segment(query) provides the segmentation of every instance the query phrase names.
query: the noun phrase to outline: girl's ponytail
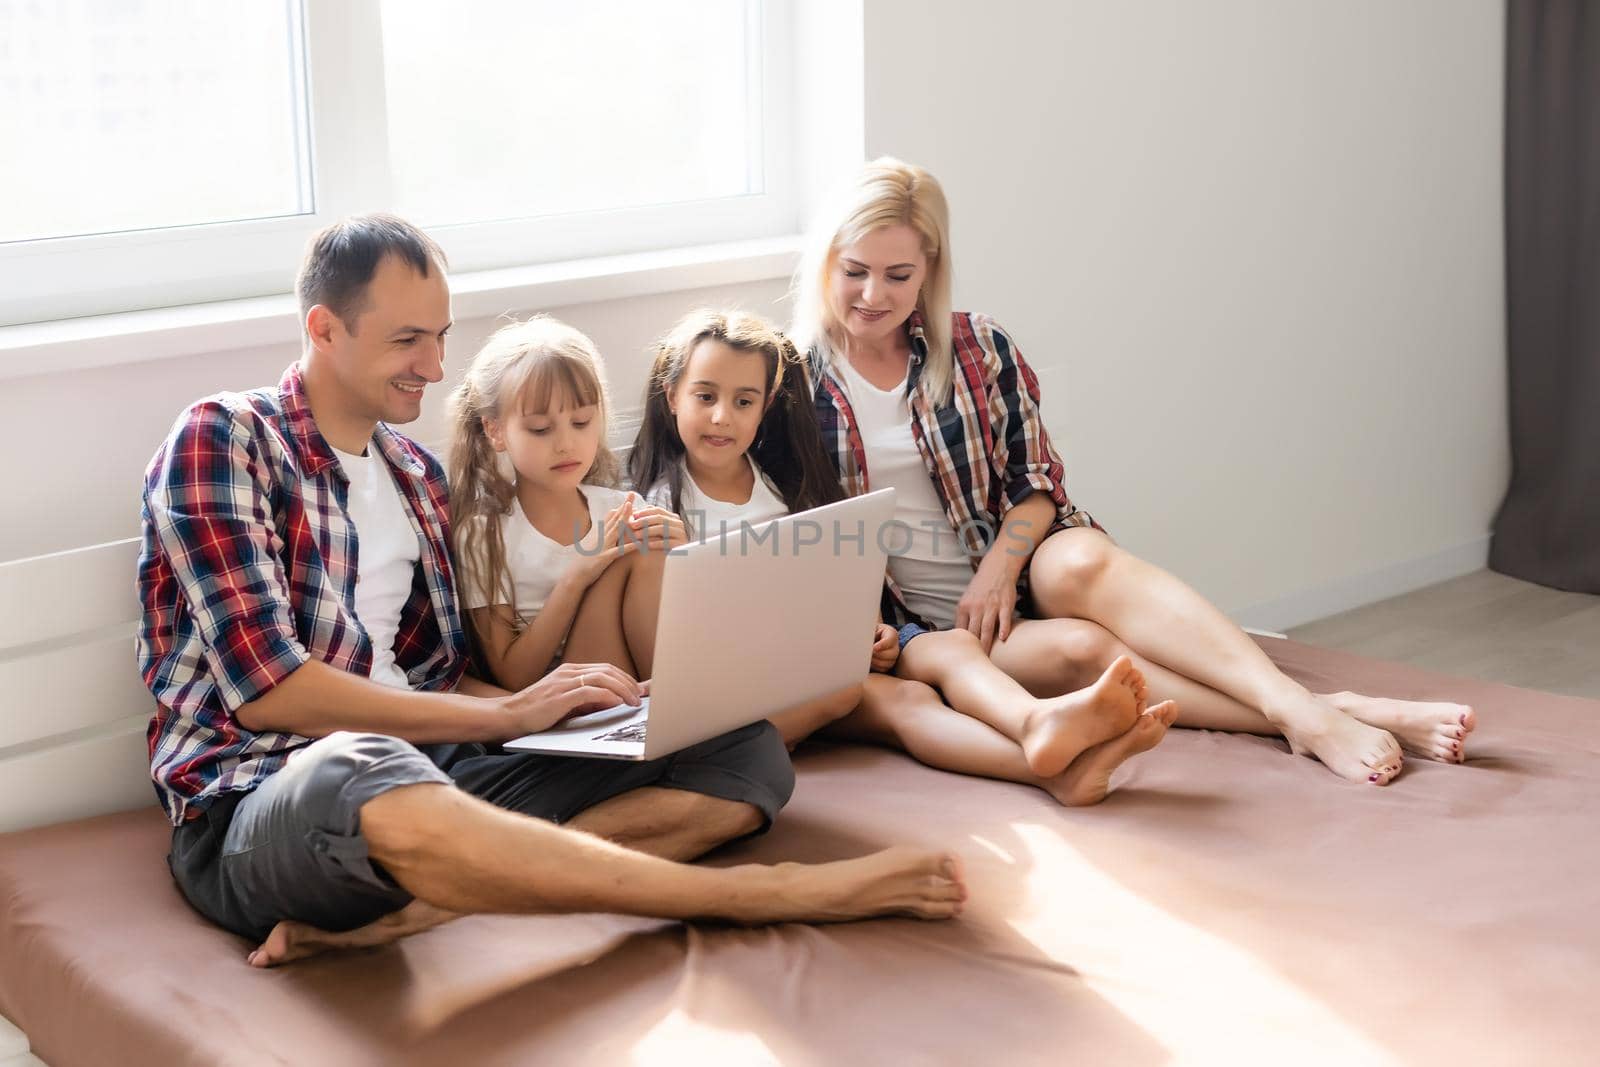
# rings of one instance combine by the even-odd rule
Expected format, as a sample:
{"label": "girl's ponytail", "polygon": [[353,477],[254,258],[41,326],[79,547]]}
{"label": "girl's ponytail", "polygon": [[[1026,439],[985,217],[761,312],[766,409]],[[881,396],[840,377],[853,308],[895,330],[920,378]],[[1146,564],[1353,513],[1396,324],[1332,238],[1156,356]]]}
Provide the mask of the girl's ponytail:
{"label": "girl's ponytail", "polygon": [[514,604],[514,592],[505,554],[502,516],[510,509],[515,493],[514,484],[505,475],[486,432],[482,411],[484,406],[470,374],[452,393],[449,401],[452,430],[449,468],[451,537],[457,563],[456,578],[472,595],[473,602]]}
{"label": "girl's ponytail", "polygon": [[686,358],[679,353],[674,334],[657,342],[651,370],[647,381],[641,425],[629,456],[629,479],[631,486],[641,494],[650,494],[662,485],[667,489],[667,508],[680,516],[683,512],[683,459],[687,451],[678,432],[668,395],[676,385]]}

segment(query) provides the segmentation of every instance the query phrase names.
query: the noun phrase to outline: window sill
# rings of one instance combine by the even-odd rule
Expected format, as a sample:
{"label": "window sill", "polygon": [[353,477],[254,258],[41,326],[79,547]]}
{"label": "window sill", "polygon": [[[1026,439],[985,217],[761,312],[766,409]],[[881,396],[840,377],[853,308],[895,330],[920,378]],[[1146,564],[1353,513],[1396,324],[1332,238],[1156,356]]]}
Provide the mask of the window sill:
{"label": "window sill", "polygon": [[[278,295],[47,322],[0,327],[0,379],[174,358],[299,341],[299,316],[293,294]],[[799,257],[800,237],[785,237],[597,258],[455,275],[451,277],[453,312],[458,321],[495,317],[510,311],[526,311],[738,283],[790,277]]]}

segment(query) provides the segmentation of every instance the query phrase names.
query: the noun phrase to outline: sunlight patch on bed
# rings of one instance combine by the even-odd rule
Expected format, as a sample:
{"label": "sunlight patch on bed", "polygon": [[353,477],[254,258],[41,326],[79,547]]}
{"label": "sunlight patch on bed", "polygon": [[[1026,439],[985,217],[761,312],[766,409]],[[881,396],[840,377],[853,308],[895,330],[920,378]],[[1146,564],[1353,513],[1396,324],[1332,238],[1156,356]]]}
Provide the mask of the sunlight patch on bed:
{"label": "sunlight patch on bed", "polygon": [[[1264,1062],[1384,1065],[1400,1061],[1252,954],[1159,908],[1104,872],[1049,828],[1018,821],[1010,827],[1030,854],[1029,896],[1022,901],[1011,927],[1051,958],[1075,969],[1093,990],[1183,1062]],[[1070,922],[1062,922],[1062,892],[1071,893]]]}
{"label": "sunlight patch on bed", "polygon": [[716,1027],[696,1019],[680,1008],[674,1010],[636,1041],[632,1049],[631,1062],[640,1066],[668,1063],[711,1064],[737,1064],[741,1067],[779,1067],[781,1060],[757,1034]]}
{"label": "sunlight patch on bed", "polygon": [[973,834],[967,839],[982,847],[1003,862],[1009,865],[1015,865],[1016,861],[1013,855],[997,844],[977,834]]}

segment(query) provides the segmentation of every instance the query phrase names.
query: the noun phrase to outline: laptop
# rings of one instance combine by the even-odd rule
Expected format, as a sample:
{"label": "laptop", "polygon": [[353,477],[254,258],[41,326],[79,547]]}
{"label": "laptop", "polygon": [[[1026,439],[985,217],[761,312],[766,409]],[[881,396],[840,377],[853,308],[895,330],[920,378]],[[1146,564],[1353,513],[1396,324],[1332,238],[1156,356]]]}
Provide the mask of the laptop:
{"label": "laptop", "polygon": [[706,539],[672,550],[664,567],[651,691],[641,706],[620,705],[569,719],[557,726],[504,743],[507,750],[630,760],[656,759],[861,681],[869,671],[873,629],[885,575],[887,526],[895,511],[892,487],[761,524],[710,532]]}

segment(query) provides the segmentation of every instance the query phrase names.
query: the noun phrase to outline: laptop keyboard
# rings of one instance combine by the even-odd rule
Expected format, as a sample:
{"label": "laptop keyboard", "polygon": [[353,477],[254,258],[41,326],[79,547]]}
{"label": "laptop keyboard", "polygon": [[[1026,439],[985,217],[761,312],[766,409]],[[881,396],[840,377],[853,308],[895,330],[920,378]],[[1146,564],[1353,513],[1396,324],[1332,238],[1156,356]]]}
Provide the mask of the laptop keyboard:
{"label": "laptop keyboard", "polygon": [[596,736],[591,740],[645,742],[648,719],[627,724],[609,732]]}

